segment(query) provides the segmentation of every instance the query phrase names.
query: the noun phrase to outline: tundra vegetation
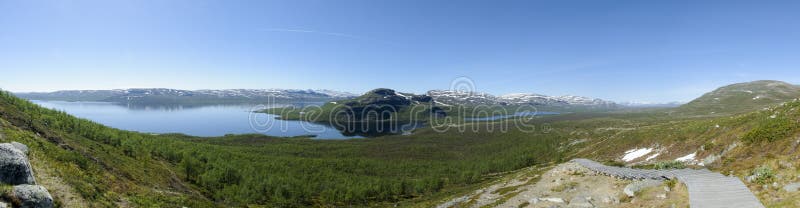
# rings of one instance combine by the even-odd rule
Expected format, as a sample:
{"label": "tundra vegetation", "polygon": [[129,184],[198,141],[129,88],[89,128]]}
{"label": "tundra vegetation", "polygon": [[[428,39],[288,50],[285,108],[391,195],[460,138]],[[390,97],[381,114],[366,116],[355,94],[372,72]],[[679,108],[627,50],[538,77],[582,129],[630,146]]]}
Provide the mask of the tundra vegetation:
{"label": "tundra vegetation", "polygon": [[[437,122],[415,130],[412,135],[390,135],[373,138],[332,141],[306,138],[280,138],[254,134],[205,138],[176,134],[155,135],[115,129],[59,111],[43,108],[5,92],[0,92],[0,119],[2,142],[16,141],[28,145],[32,164],[36,170],[46,170],[51,175],[59,178],[91,206],[114,207],[128,205],[147,207],[224,207],[257,206],[274,207],[339,206],[430,206],[454,196],[473,191],[489,181],[526,167],[545,167],[577,157],[586,157],[601,161],[619,161],[622,153],[629,149],[653,146],[669,148],[670,152],[657,156],[652,162],[672,159],[696,152],[699,159],[716,154],[721,158],[705,165],[711,169],[743,178],[757,172],[753,170],[764,165],[771,167],[775,175],[796,175],[796,169],[775,168],[781,166],[799,167],[792,160],[796,155],[800,101],[781,100],[753,108],[747,112],[733,111],[701,116],[686,115],[698,108],[656,109],[574,113],[533,118],[516,121],[533,129],[509,128],[505,131],[497,131],[504,120],[461,123]],[[765,190],[758,195],[767,204],[775,196],[792,198],[786,195],[775,195],[773,190]],[[791,177],[770,177],[776,182]],[[445,126],[454,127],[447,131],[440,131]],[[427,112],[438,112],[430,106]]]}

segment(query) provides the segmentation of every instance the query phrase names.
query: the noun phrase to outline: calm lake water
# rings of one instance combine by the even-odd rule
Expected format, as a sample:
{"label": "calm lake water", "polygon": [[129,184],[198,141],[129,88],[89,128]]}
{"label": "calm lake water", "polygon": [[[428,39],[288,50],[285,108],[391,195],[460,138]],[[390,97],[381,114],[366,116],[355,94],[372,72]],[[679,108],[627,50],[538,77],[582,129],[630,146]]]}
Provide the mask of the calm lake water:
{"label": "calm lake water", "polygon": [[335,128],[325,125],[301,121],[290,121],[275,119],[275,115],[250,112],[266,107],[280,107],[290,105],[316,105],[320,103],[287,104],[268,106],[244,105],[219,105],[186,107],[188,106],[129,106],[105,102],[76,102],[54,101],[31,101],[44,107],[61,110],[78,117],[85,118],[112,127],[127,130],[151,133],[180,133],[197,136],[221,136],[228,134],[260,133],[272,136],[286,136],[317,135],[317,139],[334,139],[363,138],[357,133],[347,132],[343,133]]}

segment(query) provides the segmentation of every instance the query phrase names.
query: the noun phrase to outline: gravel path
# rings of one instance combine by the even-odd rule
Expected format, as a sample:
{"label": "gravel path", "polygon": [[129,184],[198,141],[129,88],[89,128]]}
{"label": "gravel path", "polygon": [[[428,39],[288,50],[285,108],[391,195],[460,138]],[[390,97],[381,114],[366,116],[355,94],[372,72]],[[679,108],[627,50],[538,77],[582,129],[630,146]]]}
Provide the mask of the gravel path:
{"label": "gravel path", "polygon": [[588,159],[574,159],[573,161],[589,169],[599,173],[615,177],[632,180],[651,179],[662,180],[676,178],[687,186],[689,194],[690,207],[695,208],[762,208],[764,207],[760,202],[745,185],[742,181],[735,177],[730,177],[704,169],[700,170],[686,169],[664,170],[647,170],[608,166],[602,164]]}

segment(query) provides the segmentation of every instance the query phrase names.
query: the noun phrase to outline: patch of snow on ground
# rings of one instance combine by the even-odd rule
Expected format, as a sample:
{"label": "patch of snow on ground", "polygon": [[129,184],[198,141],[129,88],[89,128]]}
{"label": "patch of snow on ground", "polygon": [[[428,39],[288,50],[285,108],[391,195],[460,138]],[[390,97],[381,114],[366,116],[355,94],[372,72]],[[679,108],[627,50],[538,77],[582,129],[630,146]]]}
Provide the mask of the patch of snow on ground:
{"label": "patch of snow on ground", "polygon": [[648,161],[653,159],[660,155],[660,153],[656,153],[652,155],[647,157],[645,160]]}
{"label": "patch of snow on ground", "polygon": [[648,154],[653,151],[653,148],[642,148],[640,149],[632,149],[625,152],[626,153],[623,157],[622,160],[626,162],[628,162]]}
{"label": "patch of snow on ground", "polygon": [[692,153],[687,155],[676,159],[676,161],[684,162],[693,161],[695,159],[696,153]]}

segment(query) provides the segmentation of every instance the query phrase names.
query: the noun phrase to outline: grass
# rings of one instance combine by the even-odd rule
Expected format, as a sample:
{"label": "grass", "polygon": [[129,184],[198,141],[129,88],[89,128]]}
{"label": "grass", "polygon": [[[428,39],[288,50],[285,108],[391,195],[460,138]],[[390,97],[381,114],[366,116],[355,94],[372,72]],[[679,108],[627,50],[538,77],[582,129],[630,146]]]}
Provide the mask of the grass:
{"label": "grass", "polygon": [[552,188],[551,187],[551,191],[556,192],[561,192],[572,189],[578,185],[577,182],[567,182],[569,183],[565,183]]}

